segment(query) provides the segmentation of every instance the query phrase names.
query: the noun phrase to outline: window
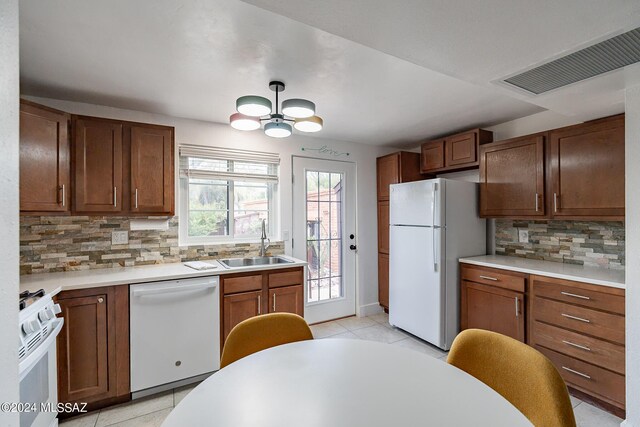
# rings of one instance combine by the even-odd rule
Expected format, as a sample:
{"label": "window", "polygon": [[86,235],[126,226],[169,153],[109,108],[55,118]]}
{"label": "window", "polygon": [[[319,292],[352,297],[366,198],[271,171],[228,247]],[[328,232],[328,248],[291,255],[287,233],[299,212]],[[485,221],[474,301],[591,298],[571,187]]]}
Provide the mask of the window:
{"label": "window", "polygon": [[278,155],[274,154],[215,148],[210,148],[182,145],[180,149],[180,237],[182,243],[193,244],[202,244],[235,240],[255,241],[260,237],[262,220],[266,221],[268,236],[274,236],[277,230]]}

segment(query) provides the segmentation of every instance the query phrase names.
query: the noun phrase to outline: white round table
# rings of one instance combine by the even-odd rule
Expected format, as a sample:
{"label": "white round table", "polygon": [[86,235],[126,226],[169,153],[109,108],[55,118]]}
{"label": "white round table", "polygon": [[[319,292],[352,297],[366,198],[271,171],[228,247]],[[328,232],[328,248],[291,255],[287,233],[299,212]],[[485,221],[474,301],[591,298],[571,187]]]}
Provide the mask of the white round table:
{"label": "white round table", "polygon": [[163,423],[163,427],[207,426],[224,427],[282,427],[429,426],[475,426],[507,427],[531,426],[530,422],[504,398],[483,383],[457,368],[418,352],[397,346],[369,341],[342,339],[324,339],[293,343],[276,347],[253,354],[234,363],[216,373],[195,388],[180,402]]}

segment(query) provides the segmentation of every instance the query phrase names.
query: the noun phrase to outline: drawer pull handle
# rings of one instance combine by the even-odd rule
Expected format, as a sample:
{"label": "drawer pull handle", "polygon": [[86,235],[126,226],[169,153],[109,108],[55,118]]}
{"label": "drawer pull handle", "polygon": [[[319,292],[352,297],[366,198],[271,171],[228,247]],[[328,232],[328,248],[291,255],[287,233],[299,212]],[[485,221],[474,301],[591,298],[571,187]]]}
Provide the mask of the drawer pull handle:
{"label": "drawer pull handle", "polygon": [[261,313],[261,296],[262,295],[258,294],[257,298],[257,302],[258,308],[257,306],[258,315],[262,314]]}
{"label": "drawer pull handle", "polygon": [[561,291],[561,294],[566,296],[583,299],[586,300],[590,300],[591,298],[587,296],[580,295],[567,292]]}
{"label": "drawer pull handle", "polygon": [[590,351],[592,350],[588,347],[570,342],[565,340],[562,341],[562,342],[568,345],[578,348],[588,351]]}
{"label": "drawer pull handle", "polygon": [[587,379],[591,379],[592,378],[588,375],[572,369],[562,366],[562,370],[563,369],[574,374],[581,376]]}
{"label": "drawer pull handle", "polygon": [[497,281],[500,279],[488,276],[480,275],[479,277],[486,280]]}
{"label": "drawer pull handle", "polygon": [[515,297],[515,313],[516,317],[519,317],[519,298],[517,297]]}
{"label": "drawer pull handle", "polygon": [[590,320],[574,316],[562,313],[561,315],[564,317],[571,319],[576,320],[587,323],[590,323]]}

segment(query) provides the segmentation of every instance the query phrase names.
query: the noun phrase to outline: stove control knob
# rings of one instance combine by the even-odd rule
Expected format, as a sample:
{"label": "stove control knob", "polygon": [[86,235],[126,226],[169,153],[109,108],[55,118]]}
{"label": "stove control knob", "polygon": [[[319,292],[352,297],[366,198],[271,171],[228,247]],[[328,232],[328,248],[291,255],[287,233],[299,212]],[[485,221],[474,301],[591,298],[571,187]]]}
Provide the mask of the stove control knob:
{"label": "stove control knob", "polygon": [[62,312],[61,308],[59,304],[54,304],[52,308],[52,310],[54,314],[58,314]]}
{"label": "stove control knob", "polygon": [[26,322],[22,324],[22,329],[25,334],[28,335],[34,332],[36,330],[32,328],[31,322]]}
{"label": "stove control knob", "polygon": [[45,322],[52,319],[54,316],[53,310],[50,308],[45,308],[45,309],[41,311],[38,315],[39,318],[41,322]]}
{"label": "stove control knob", "polygon": [[35,319],[30,321],[32,329],[35,331],[37,331],[41,329],[41,326],[39,322]]}

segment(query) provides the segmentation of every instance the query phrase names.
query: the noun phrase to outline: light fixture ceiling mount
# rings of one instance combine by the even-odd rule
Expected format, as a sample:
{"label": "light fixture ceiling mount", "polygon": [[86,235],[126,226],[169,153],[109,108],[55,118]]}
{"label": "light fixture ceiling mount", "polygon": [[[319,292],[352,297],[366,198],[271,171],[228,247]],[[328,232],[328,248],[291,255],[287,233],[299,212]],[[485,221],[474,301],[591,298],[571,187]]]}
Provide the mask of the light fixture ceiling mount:
{"label": "light fixture ceiling mount", "polygon": [[315,115],[315,103],[305,99],[294,98],[283,101],[281,112],[279,108],[279,93],[285,91],[285,84],[280,81],[270,81],[269,87],[275,94],[275,113],[270,99],[255,95],[249,95],[238,98],[236,102],[237,113],[230,115],[230,125],[239,130],[254,130],[259,128],[261,122],[265,121],[264,130],[266,135],[277,138],[290,137],[293,128],[302,132],[316,132],[322,130],[323,124],[323,119]]}

